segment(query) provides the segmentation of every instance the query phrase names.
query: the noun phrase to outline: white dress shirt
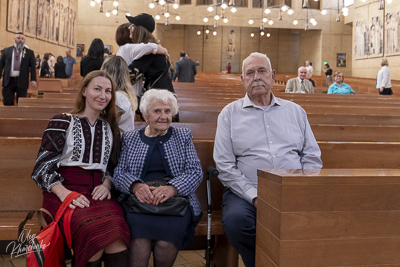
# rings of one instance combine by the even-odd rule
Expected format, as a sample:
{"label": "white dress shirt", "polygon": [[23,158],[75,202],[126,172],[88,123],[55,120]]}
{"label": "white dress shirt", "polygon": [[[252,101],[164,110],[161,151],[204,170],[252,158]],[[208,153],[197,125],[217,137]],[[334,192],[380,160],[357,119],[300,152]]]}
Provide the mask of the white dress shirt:
{"label": "white dress shirt", "polygon": [[377,76],[377,81],[376,88],[391,88],[391,80],[389,68],[385,65],[386,66],[382,66]]}
{"label": "white dress shirt", "polygon": [[224,185],[228,187],[237,195],[250,203],[257,195],[257,169],[322,169],[321,152],[313,134],[305,110],[295,103],[272,96],[271,104],[263,108],[254,104],[246,93],[245,97],[229,104],[222,110],[218,118],[218,122],[214,148],[214,158],[219,174],[219,178]]}

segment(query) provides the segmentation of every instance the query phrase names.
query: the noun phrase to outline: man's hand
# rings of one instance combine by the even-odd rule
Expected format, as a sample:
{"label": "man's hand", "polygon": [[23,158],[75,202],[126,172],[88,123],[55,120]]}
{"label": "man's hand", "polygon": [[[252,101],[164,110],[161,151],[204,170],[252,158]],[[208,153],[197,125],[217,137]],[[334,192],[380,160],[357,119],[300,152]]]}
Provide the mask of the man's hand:
{"label": "man's hand", "polygon": [[31,81],[31,86],[33,87],[37,87],[37,85],[36,81]]}
{"label": "man's hand", "polygon": [[253,204],[257,209],[257,197],[255,197],[252,202],[253,202]]}
{"label": "man's hand", "polygon": [[384,87],[382,87],[378,90],[381,92],[383,92]]}

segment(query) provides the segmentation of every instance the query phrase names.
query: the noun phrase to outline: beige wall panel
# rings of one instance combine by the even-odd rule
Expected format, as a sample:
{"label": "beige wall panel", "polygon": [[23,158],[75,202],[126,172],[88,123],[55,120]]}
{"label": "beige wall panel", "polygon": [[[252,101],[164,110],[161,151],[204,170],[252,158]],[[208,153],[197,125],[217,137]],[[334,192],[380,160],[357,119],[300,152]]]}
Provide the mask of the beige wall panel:
{"label": "beige wall panel", "polygon": [[[203,38],[204,38],[203,34],[199,35],[197,35],[197,31],[201,29],[203,27],[191,25],[186,25],[185,30],[184,51],[189,54],[191,59],[195,62],[199,61],[200,65],[201,66],[197,66],[197,71],[202,71],[203,66],[203,57],[202,59],[203,51]],[[178,52],[176,56],[179,56]]]}
{"label": "beige wall panel", "polygon": [[[253,52],[260,52],[260,48],[259,37],[255,35],[256,36],[252,37],[249,35],[253,32],[255,32],[255,28],[243,27],[241,29],[240,42],[240,46],[241,48],[239,52],[240,52],[240,56],[239,73],[243,72],[242,71],[242,64],[243,60],[247,57]],[[270,56],[268,52],[267,51],[267,55]]]}
{"label": "beige wall panel", "polygon": [[260,41],[260,52],[263,53],[267,54],[267,55],[270,59],[272,68],[278,71],[279,63],[279,35],[281,30],[275,29],[265,29],[265,33],[270,33],[270,37],[265,36],[259,37]]}
{"label": "beige wall panel", "polygon": [[279,54],[278,61],[278,66],[277,73],[296,74],[298,69],[299,45],[299,31],[295,30],[279,30],[279,44],[278,42],[279,49],[278,56]]}
{"label": "beige wall panel", "polygon": [[220,72],[221,68],[221,54],[222,38],[221,31],[219,28],[218,33],[215,37],[211,34],[210,33],[208,39],[204,39],[204,46],[203,71],[214,72]]}

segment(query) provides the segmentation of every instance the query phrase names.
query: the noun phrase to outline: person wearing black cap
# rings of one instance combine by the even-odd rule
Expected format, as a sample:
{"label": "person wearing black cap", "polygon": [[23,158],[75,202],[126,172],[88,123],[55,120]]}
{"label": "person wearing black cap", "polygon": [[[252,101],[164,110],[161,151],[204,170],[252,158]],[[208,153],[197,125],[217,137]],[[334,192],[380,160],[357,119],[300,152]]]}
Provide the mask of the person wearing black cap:
{"label": "person wearing black cap", "polygon": [[[169,62],[164,55],[158,55],[150,54],[144,56],[141,58],[133,61],[129,66],[130,70],[138,69],[140,73],[143,73],[146,81],[144,85],[145,89],[165,89],[174,93],[174,90],[171,79],[169,75]],[[131,36],[133,44],[148,43],[158,43],[152,33],[155,28],[155,22],[152,16],[148,14],[143,13],[133,17],[127,16],[127,18],[132,24],[129,28],[131,32]]]}

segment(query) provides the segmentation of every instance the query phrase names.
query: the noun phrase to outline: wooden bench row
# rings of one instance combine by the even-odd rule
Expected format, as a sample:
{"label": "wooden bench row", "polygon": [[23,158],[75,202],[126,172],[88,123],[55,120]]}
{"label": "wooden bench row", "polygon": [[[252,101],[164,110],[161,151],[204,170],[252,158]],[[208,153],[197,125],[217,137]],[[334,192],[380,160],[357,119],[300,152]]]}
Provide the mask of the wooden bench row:
{"label": "wooden bench row", "polygon": [[[382,125],[340,125],[318,124],[310,124],[317,141],[355,142],[400,142],[400,126]],[[42,137],[43,133],[47,126],[49,121],[48,119],[36,119],[14,118],[0,118],[0,136],[7,137]],[[172,123],[172,126],[181,127],[185,127],[191,129],[195,140],[214,140],[216,131],[216,123],[207,122],[205,123]],[[140,129],[146,125],[144,122],[135,122],[135,128]]]}

